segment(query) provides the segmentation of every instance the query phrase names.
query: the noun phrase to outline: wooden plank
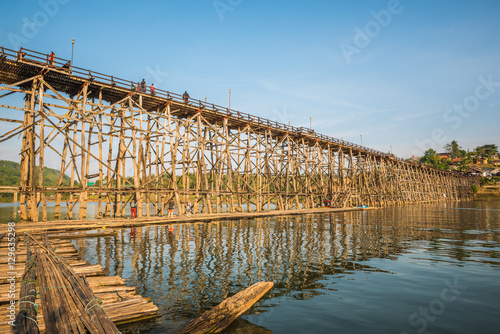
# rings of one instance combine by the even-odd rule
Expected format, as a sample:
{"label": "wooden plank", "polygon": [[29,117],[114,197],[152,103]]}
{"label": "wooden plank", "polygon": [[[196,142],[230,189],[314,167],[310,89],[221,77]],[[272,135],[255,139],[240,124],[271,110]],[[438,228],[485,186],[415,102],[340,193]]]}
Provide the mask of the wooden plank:
{"label": "wooden plank", "polygon": [[71,233],[49,234],[48,236],[49,238],[68,239],[88,238],[101,237],[114,237],[118,234],[117,233],[116,231],[106,231],[102,232],[98,231],[99,232],[88,233],[84,233],[80,232],[76,233]]}
{"label": "wooden plank", "polygon": [[273,282],[260,282],[251,286],[231,297],[225,300],[217,306],[206,312],[200,317],[191,321],[183,328],[176,332],[176,334],[188,334],[216,333],[220,332],[228,326],[237,318],[247,310],[275,285]]}

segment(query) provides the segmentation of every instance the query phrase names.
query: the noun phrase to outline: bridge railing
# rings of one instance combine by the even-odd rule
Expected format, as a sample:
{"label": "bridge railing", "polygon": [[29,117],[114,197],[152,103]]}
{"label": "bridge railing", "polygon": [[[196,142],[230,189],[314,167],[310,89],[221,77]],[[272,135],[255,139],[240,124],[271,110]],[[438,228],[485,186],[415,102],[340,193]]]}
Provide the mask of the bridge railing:
{"label": "bridge railing", "polygon": [[156,97],[160,97],[175,101],[179,103],[187,103],[188,105],[197,106],[201,109],[210,110],[246,121],[292,133],[299,135],[303,135],[349,148],[376,155],[386,157],[390,157],[396,160],[403,161],[405,160],[385,152],[383,152],[366,147],[347,141],[320,134],[302,127],[296,127],[257,116],[249,114],[218,105],[191,98],[185,100],[182,95],[157,88],[152,93],[149,87],[146,87],[146,92],[140,90],[140,82],[135,82],[123,79],[78,67],[72,65],[70,60],[64,59],[56,56],[52,65],[50,62],[48,54],[44,54],[39,52],[22,48],[18,51],[16,51],[1,47],[1,56],[23,61],[25,62],[47,67],[48,69],[73,75],[86,80],[127,90],[136,91],[143,94],[148,93]]}

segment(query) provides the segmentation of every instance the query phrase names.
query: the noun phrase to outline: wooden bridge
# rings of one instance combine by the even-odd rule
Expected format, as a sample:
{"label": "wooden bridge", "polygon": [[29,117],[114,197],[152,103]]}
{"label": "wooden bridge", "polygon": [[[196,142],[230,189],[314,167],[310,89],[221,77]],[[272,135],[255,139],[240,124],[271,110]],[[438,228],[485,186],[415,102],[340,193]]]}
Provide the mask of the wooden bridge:
{"label": "wooden bridge", "polygon": [[[72,66],[67,60],[57,58],[51,64],[48,55],[24,49],[14,51],[2,47],[0,58],[0,144],[21,153],[21,179],[18,187],[1,187],[0,191],[19,194],[22,221],[73,219],[78,211],[78,219],[126,217],[126,205],[136,198],[139,216],[163,216],[169,199],[173,199],[182,214],[185,201],[194,202],[194,213],[213,213],[317,208],[329,199],[335,207],[367,205],[381,206],[433,201],[462,200],[470,197],[473,180],[454,173],[442,171],[406,162],[390,154],[320,134],[308,129],[295,127],[190,98],[159,89],[143,91],[138,83]],[[60,174],[55,185],[44,185],[43,168],[48,161],[59,166]],[[56,202],[54,213],[47,214],[48,201]],[[89,202],[97,202],[96,212],[87,211]]]}

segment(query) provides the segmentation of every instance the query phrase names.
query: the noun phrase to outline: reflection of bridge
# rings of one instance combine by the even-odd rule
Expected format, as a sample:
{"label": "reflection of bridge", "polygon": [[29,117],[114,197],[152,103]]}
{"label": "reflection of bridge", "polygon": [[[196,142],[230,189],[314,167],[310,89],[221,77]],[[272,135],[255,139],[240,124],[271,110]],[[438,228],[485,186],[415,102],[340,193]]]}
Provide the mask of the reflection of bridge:
{"label": "reflection of bridge", "polygon": [[[448,210],[445,215],[436,213],[436,209],[444,210],[441,205],[412,207],[329,214],[262,218],[234,221],[182,224],[174,225],[174,231],[170,232],[166,226],[149,226],[138,228],[134,238],[130,238],[130,229],[118,229],[116,238],[102,238],[78,239],[79,246],[84,258],[91,259],[108,270],[108,275],[118,275],[128,279],[129,284],[136,286],[139,294],[149,296],[169,322],[186,320],[197,315],[253,283],[260,281],[275,281],[275,287],[264,299],[288,296],[298,299],[307,299],[321,293],[322,288],[336,288],[334,284],[355,271],[374,272],[383,272],[384,265],[371,259],[396,259],[409,251],[430,247],[438,247],[436,251],[443,257],[451,260],[479,262],[492,261],[499,253],[492,248],[474,247],[480,239],[483,243],[498,242],[500,237],[494,232],[478,234],[473,231],[466,232],[471,226],[456,224],[474,214],[461,210]],[[480,214],[482,226],[487,226],[498,217],[498,212],[482,210]],[[255,307],[260,313],[270,309],[260,305]],[[429,241],[427,247],[417,241]],[[422,253],[418,252],[416,256],[421,257]]]}
{"label": "reflection of bridge", "polygon": [[[307,208],[317,207],[325,199],[332,199],[334,206],[361,205],[378,206],[419,202],[466,199],[469,195],[471,180],[458,175],[413,165],[387,154],[351,143],[193,99],[186,101],[179,95],[157,89],[154,93],[137,90],[138,84],[76,67],[63,66],[67,61],[56,60],[55,64],[49,64],[47,55],[27,50],[15,51],[2,48],[0,63],[0,96],[2,108],[20,111],[19,117],[10,111],[7,118],[2,115],[2,131],[0,143],[12,142],[21,154],[21,179],[19,187],[3,187],[2,191],[19,192],[23,220],[47,220],[46,203],[49,195],[56,199],[55,219],[59,219],[61,203],[66,203],[71,218],[73,208],[78,207],[80,219],[86,219],[87,200],[98,201],[98,213],[104,217],[121,217],[125,215],[125,206],[136,196],[139,208],[138,215],[163,215],[166,202],[173,197],[179,207],[190,198],[194,201],[194,211],[207,213],[229,211]],[[60,175],[55,185],[44,185],[41,166],[54,159],[60,162]],[[65,173],[71,176],[69,184],[64,183]],[[38,217],[38,205],[43,208],[42,218]],[[22,141],[14,140],[22,134]]]}
{"label": "reflection of bridge", "polygon": [[[318,294],[318,290],[325,287],[325,275],[342,277],[357,270],[384,272],[383,270],[356,262],[367,261],[373,258],[384,258],[396,255],[401,250],[396,243],[400,240],[392,240],[390,245],[385,239],[402,238],[395,232],[376,225],[362,225],[367,216],[362,213],[337,213],[333,216],[344,221],[342,223],[326,221],[327,215],[312,215],[281,217],[269,217],[235,221],[183,224],[176,224],[172,233],[164,226],[150,226],[138,228],[134,238],[129,237],[129,229],[120,229],[116,238],[106,238],[78,239],[78,247],[84,258],[91,258],[108,270],[108,274],[126,277],[129,283],[137,287],[139,295],[149,295],[165,317],[174,317],[169,322],[183,320],[181,316],[193,317],[255,282],[267,280],[276,282],[275,288],[263,299],[292,294],[298,299],[308,299]],[[356,221],[352,225],[346,224],[344,220]],[[369,211],[377,216],[379,211]]]}

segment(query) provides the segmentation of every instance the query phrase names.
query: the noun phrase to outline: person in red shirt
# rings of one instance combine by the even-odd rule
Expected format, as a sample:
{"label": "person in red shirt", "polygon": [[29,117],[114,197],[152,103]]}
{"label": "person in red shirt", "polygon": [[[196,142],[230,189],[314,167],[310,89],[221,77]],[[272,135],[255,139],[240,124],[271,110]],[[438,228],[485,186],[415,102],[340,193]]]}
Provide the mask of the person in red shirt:
{"label": "person in red shirt", "polygon": [[131,211],[131,217],[132,219],[136,218],[137,214],[137,204],[135,195],[133,199],[130,203]]}
{"label": "person in red shirt", "polygon": [[56,56],[54,52],[52,50],[49,56],[49,64],[54,65],[55,65],[55,56]]}

